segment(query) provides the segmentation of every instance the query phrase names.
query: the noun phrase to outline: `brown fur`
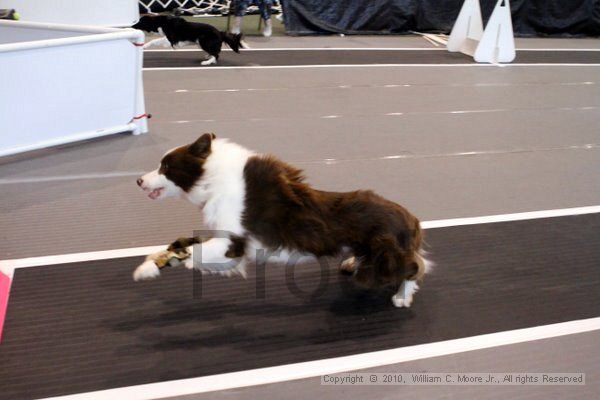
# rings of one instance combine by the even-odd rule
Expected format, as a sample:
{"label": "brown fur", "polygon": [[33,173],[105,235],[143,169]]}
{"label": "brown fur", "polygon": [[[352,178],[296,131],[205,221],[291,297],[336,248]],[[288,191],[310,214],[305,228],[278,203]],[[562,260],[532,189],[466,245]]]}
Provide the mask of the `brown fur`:
{"label": "brown fur", "polygon": [[270,248],[282,248],[311,253],[317,256],[335,256],[345,247],[350,248],[357,259],[358,267],[354,276],[357,283],[367,286],[399,285],[404,279],[421,279],[424,272],[424,263],[418,254],[423,236],[418,219],[401,206],[383,198],[371,191],[357,191],[341,193],[316,190],[306,184],[301,171],[271,156],[254,156],[248,160],[244,172],[246,187],[245,209],[242,222],[248,232]]}
{"label": "brown fur", "polygon": [[203,165],[211,152],[211,145],[212,141],[215,137],[214,133],[205,133],[193,143],[189,145],[182,146],[165,155],[161,161],[159,173],[163,174],[183,190],[189,192],[204,172]]}
{"label": "brown fur", "polygon": [[[314,189],[305,182],[302,171],[269,155],[259,155],[248,158],[244,169],[245,195],[242,223],[247,235],[232,237],[226,256],[230,258],[239,258],[245,254],[247,238],[254,237],[269,249],[282,249],[312,254],[318,257],[333,256],[349,250],[355,258],[355,262],[344,267],[344,272],[352,274],[356,282],[367,287],[398,286],[406,279],[420,281],[425,273],[425,262],[419,253],[423,239],[419,220],[403,207],[368,190],[339,193]],[[206,159],[210,157],[212,140],[216,137],[211,133],[206,133],[193,143],[179,148],[166,155],[161,161],[160,172],[188,193],[201,180]],[[185,247],[199,240],[194,238],[188,239],[183,238],[172,244],[173,249]]]}

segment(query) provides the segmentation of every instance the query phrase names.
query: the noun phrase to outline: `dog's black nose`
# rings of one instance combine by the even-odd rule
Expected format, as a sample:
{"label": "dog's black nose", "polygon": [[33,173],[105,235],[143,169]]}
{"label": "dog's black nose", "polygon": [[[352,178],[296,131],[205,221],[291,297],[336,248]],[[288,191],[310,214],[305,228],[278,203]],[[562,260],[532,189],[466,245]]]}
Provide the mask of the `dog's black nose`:
{"label": "dog's black nose", "polygon": [[142,178],[138,178],[136,182],[137,182],[137,185],[141,187],[143,183],[143,179]]}

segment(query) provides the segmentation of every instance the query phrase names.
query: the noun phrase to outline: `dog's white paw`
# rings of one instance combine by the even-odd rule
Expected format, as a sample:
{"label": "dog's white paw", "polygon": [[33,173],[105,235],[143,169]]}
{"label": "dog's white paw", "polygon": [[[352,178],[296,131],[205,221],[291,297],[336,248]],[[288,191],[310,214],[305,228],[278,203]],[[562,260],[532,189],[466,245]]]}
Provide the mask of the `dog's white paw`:
{"label": "dog's white paw", "polygon": [[353,256],[342,261],[340,265],[340,270],[351,273],[355,271],[356,267],[356,258]]}
{"label": "dog's white paw", "polygon": [[419,289],[418,285],[415,281],[405,280],[401,285],[397,293],[393,295],[391,299],[395,307],[401,308],[406,306],[406,308],[410,307],[413,301],[414,293]]}
{"label": "dog's white paw", "polygon": [[147,260],[139,266],[136,269],[133,274],[134,281],[138,281],[143,280],[156,278],[160,275],[160,271],[157,265],[151,260]]}
{"label": "dog's white paw", "polygon": [[206,60],[201,62],[201,65],[205,66],[207,65],[216,64],[217,62],[216,58],[213,56],[210,57],[210,58]]}
{"label": "dog's white paw", "polygon": [[400,308],[404,307],[408,308],[411,304],[413,299],[411,295],[409,298],[405,298],[399,295],[400,294],[396,294],[392,296],[392,301],[395,307]]}
{"label": "dog's white paw", "polygon": [[188,269],[192,269],[194,268],[193,261],[193,256],[191,256],[189,257],[183,261],[183,265]]}

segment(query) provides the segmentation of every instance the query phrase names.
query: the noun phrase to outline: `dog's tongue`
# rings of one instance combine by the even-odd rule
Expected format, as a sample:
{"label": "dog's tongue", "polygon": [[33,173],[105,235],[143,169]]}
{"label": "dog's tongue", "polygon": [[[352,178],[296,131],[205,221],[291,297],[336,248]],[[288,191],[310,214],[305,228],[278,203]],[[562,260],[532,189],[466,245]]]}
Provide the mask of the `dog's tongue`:
{"label": "dog's tongue", "polygon": [[151,191],[148,195],[151,199],[155,199],[160,195],[162,188],[158,188]]}

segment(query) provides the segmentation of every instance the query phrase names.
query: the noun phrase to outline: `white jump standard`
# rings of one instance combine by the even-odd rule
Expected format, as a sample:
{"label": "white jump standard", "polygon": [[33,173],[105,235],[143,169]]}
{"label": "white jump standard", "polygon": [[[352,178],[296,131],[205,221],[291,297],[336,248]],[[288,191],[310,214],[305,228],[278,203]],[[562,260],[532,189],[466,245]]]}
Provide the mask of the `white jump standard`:
{"label": "white jump standard", "polygon": [[460,52],[474,57],[475,62],[492,63],[508,63],[514,61],[516,54],[509,0],[498,0],[484,31],[482,20],[479,0],[465,0],[461,9],[457,20],[448,39],[447,48],[449,52]]}

